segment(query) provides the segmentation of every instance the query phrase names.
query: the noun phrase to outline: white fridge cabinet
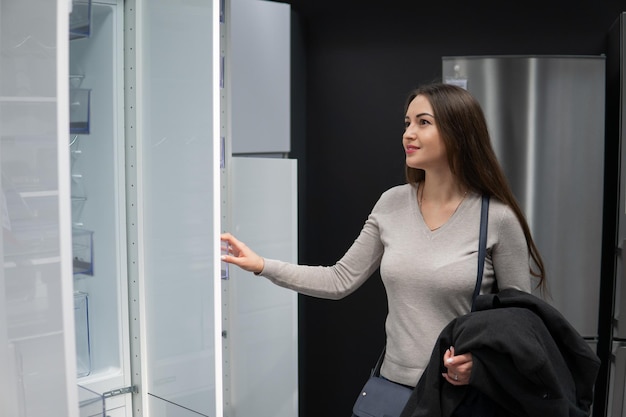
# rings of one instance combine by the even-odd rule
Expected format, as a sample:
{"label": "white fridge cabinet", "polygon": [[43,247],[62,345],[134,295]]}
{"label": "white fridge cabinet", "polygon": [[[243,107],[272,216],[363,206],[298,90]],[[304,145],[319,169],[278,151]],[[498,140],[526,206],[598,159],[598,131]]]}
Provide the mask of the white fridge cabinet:
{"label": "white fridge cabinet", "polygon": [[[249,218],[245,210],[276,210],[271,201],[246,201],[247,195],[237,191],[236,168],[231,167],[230,122],[229,63],[229,1],[101,0],[91,2],[89,36],[68,36],[69,12],[85,6],[83,1],[10,0],[0,3],[0,161],[3,211],[2,250],[4,266],[0,275],[0,368],[9,371],[0,373],[0,415],[23,417],[54,416],[245,416],[252,404],[244,397],[252,388],[241,377],[257,382],[277,377],[292,383],[264,390],[267,407],[286,416],[297,416],[296,295],[265,287],[263,308],[237,312],[250,289],[221,279],[219,233],[239,221],[230,217]],[[242,232],[251,239],[280,230],[279,242],[286,260],[295,261],[295,181],[286,181],[276,199],[287,212],[258,218],[263,227]],[[289,366],[254,366],[269,363],[255,346],[235,343],[266,333],[265,343],[287,344],[266,351],[272,362],[281,359]],[[294,164],[268,160],[269,168],[255,174],[262,185],[264,175],[295,176]],[[271,311],[275,311],[287,325],[276,328]],[[88,112],[76,117],[76,110],[88,103]],[[233,211],[230,195],[235,192],[238,209]],[[256,332],[247,333],[252,322]]]}

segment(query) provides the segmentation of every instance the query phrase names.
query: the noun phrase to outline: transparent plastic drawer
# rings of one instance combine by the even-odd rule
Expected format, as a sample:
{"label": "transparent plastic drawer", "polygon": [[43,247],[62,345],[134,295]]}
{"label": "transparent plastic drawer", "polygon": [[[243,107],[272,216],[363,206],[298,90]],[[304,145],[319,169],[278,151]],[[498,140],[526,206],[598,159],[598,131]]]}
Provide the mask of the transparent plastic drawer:
{"label": "transparent plastic drawer", "polygon": [[76,346],[77,368],[77,377],[83,377],[89,375],[91,372],[91,360],[89,326],[89,316],[88,295],[83,292],[74,292],[74,299],[75,333]]}

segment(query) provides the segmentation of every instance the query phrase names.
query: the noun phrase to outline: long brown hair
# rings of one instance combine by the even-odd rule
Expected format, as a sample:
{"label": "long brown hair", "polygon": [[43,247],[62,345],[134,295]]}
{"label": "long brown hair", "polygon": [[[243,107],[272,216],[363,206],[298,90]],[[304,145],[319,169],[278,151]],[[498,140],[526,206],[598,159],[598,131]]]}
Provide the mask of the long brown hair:
{"label": "long brown hair", "polygon": [[[452,173],[458,180],[462,186],[478,193],[492,196],[509,206],[513,210],[521,225],[525,236],[529,253],[536,268],[529,266],[530,273],[539,279],[537,286],[545,291],[545,271],[542,259],[532,237],[528,224],[511,189],[493,150],[485,117],[480,105],[465,89],[452,85],[440,83],[433,83],[418,88],[410,93],[405,106],[405,111],[417,95],[427,98],[433,110],[439,132],[447,152],[448,162]],[[407,183],[414,184],[426,178],[423,170],[405,166]]]}

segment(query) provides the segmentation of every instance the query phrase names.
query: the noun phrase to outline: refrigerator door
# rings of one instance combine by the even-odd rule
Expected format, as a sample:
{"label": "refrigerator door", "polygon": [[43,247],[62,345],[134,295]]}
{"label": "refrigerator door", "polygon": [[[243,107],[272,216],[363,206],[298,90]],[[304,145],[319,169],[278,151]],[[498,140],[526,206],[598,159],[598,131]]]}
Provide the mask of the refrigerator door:
{"label": "refrigerator door", "polygon": [[597,338],[603,204],[605,59],[600,57],[550,56],[495,56],[491,57],[443,57],[443,75],[446,82],[458,84],[470,91],[483,107],[496,153],[514,192],[526,216],[534,238],[544,260],[550,297],[546,299],[560,310],[585,338]]}
{"label": "refrigerator door", "polygon": [[0,1],[0,153],[2,226],[0,230],[0,253],[3,263],[0,273],[0,416],[61,416],[78,417],[78,406],[73,321],[70,184],[69,169],[69,109],[67,68],[69,36],[68,29],[68,2],[43,0]]}
{"label": "refrigerator door", "polygon": [[[127,105],[137,109],[136,119],[127,116],[127,125],[137,131],[137,168],[129,163],[129,229],[138,235],[129,240],[130,250],[140,249],[138,254],[131,253],[129,264],[138,264],[139,300],[145,303],[138,315],[141,320],[139,333],[134,337],[141,342],[142,400],[145,416],[222,415],[220,263],[219,256],[220,189],[219,80],[219,1],[137,0],[137,10],[141,12],[136,33],[137,66],[136,84],[128,87],[137,90],[137,102]],[[135,149],[127,139],[127,149],[134,154]]]}

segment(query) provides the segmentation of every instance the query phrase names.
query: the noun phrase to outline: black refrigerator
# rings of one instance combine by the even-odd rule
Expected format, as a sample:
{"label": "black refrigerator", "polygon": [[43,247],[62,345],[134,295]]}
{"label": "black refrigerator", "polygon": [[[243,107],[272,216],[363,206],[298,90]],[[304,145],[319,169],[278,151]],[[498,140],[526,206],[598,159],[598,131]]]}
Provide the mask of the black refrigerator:
{"label": "black refrigerator", "polygon": [[[624,262],[626,255],[626,106],[626,97],[624,93],[626,60],[626,13],[622,13],[610,29],[608,37],[607,62],[607,116],[606,120],[607,134],[607,164],[615,164],[617,175],[607,176],[607,203],[612,210],[607,210],[608,218],[612,213],[614,217],[613,230],[617,231],[612,236],[607,229],[607,235],[610,240],[606,252],[610,254],[606,270],[611,271],[612,279],[607,281],[603,289],[604,296],[602,306],[608,309],[606,322],[608,341],[606,348],[609,350],[607,375],[608,385],[606,393],[600,391],[596,397],[596,404],[606,401],[606,416],[626,416],[626,407],[624,402],[626,397],[626,266]],[[604,381],[600,379],[598,387]],[[612,193],[617,198],[611,199]]]}

